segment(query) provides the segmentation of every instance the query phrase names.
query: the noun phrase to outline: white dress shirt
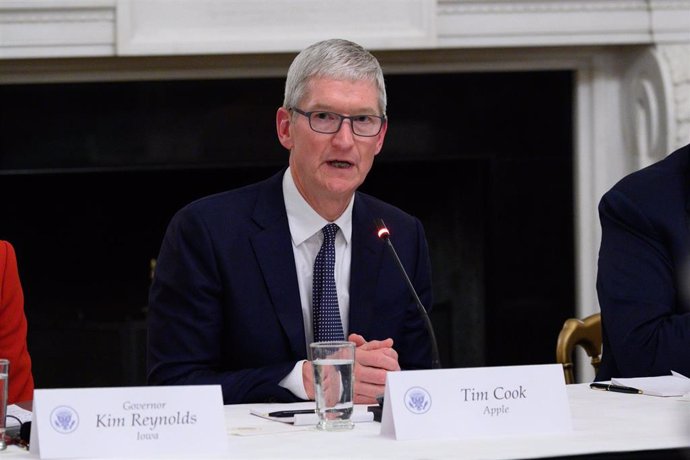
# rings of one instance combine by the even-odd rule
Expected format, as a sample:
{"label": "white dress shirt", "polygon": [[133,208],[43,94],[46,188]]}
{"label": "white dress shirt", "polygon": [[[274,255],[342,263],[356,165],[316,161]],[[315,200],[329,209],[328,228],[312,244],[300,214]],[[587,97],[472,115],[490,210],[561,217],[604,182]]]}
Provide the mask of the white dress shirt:
{"label": "white dress shirt", "polygon": [[[323,242],[322,228],[330,222],[319,215],[306,201],[297,189],[292,176],[290,168],[284,174],[282,185],[294,256],[300,295],[307,351],[313,339],[312,312],[312,283],[314,262]],[[349,293],[351,258],[352,210],[354,201],[352,198],[345,211],[334,222],[339,228],[335,241],[336,260],[335,265],[335,277],[339,309],[345,338],[348,334]],[[305,361],[300,361],[286,377],[279,383],[301,399],[308,399],[302,378],[302,366]]]}

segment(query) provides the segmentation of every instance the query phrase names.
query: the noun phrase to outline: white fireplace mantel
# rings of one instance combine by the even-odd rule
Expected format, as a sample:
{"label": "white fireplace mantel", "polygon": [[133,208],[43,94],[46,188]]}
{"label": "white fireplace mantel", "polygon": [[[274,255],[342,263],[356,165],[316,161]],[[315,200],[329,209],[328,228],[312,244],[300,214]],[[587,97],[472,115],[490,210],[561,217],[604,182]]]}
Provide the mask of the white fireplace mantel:
{"label": "white fireplace mantel", "polygon": [[192,0],[0,0],[0,58],[92,57],[294,52],[319,39],[334,36],[351,38],[372,49],[380,50],[549,46],[627,45],[690,42],[690,1],[684,0],[404,0]]}
{"label": "white fireplace mantel", "polygon": [[565,69],[574,71],[576,82],[574,108],[576,279],[578,315],[585,315],[598,310],[594,281],[600,233],[596,207],[603,193],[625,174],[657,160],[690,140],[690,0],[255,0],[0,0],[0,84],[76,81],[184,78],[223,78],[284,75],[293,53],[316,40],[336,36],[351,39],[374,51],[387,73],[458,72]]}

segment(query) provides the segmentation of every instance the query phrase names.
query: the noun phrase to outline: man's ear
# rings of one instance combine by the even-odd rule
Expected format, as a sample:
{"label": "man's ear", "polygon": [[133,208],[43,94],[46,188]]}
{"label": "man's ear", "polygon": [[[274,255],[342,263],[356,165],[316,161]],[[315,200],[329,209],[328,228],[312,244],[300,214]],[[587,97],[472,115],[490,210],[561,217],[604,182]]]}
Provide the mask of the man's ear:
{"label": "man's ear", "polygon": [[286,149],[291,150],[294,144],[292,137],[291,128],[291,115],[289,111],[284,107],[280,107],[277,111],[276,116],[276,126],[278,138],[280,142]]}

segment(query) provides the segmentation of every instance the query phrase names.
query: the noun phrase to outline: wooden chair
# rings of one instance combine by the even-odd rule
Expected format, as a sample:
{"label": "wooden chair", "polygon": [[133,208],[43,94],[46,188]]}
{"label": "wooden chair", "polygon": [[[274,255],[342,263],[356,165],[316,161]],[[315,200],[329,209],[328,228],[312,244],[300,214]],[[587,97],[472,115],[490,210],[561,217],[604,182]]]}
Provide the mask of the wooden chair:
{"label": "wooden chair", "polygon": [[571,318],[566,320],[558,337],[556,351],[556,361],[562,365],[564,370],[565,380],[567,384],[575,383],[573,358],[575,347],[578,346],[582,347],[591,359],[591,365],[597,370],[601,360],[602,346],[601,313],[597,313],[587,317],[582,320],[575,318]]}

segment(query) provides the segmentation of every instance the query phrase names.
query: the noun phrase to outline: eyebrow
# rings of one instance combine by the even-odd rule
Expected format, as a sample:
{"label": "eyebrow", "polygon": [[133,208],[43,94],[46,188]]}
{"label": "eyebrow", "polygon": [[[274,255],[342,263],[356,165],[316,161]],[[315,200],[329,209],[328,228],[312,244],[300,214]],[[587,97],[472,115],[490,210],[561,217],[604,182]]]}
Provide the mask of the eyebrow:
{"label": "eyebrow", "polygon": [[[378,110],[370,107],[366,108],[360,108],[356,110],[349,113],[349,115],[374,115],[378,116]],[[311,112],[314,111],[320,111],[336,113],[341,114],[341,113],[331,107],[324,105],[320,105],[318,104],[313,108],[305,111]]]}

